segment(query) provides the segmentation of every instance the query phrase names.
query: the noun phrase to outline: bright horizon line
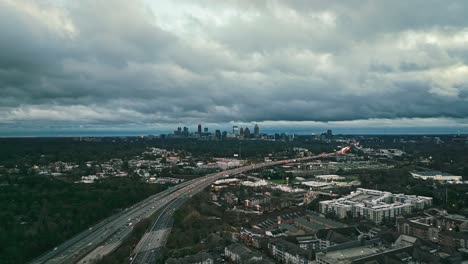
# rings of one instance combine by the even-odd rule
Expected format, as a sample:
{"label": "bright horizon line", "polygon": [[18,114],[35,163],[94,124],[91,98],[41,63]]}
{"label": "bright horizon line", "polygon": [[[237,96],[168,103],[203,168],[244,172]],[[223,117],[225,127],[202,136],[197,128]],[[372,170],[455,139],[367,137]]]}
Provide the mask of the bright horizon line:
{"label": "bright horizon line", "polygon": [[[150,131],[124,131],[120,132],[116,131],[89,131],[91,132],[75,133],[68,132],[63,133],[49,132],[29,134],[20,134],[0,135],[0,138],[4,139],[9,138],[63,138],[86,137],[137,137],[158,136],[172,134],[172,133],[154,131],[154,133],[150,133]],[[423,135],[432,136],[445,136],[468,135],[468,132],[464,131],[456,132],[447,131],[429,132],[393,132],[373,131],[375,132],[367,131],[368,132],[360,131],[353,132],[347,131],[349,132],[343,132],[333,133],[334,136],[425,136]],[[308,135],[310,136],[315,135],[319,135],[327,131],[320,132],[288,131],[275,130],[273,131],[269,130],[262,133],[270,135],[277,133],[284,133],[290,135],[297,135],[301,136]],[[213,134],[214,130],[209,132]]]}

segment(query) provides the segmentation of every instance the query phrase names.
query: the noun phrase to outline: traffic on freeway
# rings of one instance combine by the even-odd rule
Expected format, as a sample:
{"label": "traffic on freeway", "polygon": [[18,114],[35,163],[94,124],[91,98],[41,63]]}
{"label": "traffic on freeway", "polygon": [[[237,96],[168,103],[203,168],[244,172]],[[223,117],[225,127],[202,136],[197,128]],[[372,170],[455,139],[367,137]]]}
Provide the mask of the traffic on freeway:
{"label": "traffic on freeway", "polygon": [[130,259],[130,264],[143,263],[155,263],[157,258],[160,256],[160,250],[165,244],[170,233],[173,223],[173,215],[178,207],[185,201],[186,197],[182,197],[176,199],[165,207],[155,221],[151,228],[141,239],[135,248],[133,253]]}
{"label": "traffic on freeway", "polygon": [[301,158],[259,163],[228,170],[211,174],[182,183],[172,188],[151,196],[144,200],[106,219],[94,226],[86,230],[34,260],[30,263],[38,264],[43,263],[88,263],[110,253],[118,247],[122,242],[131,232],[134,224],[145,218],[149,217],[162,208],[166,206],[176,199],[184,195],[191,196],[199,192],[217,180],[221,178],[246,172],[252,170],[294,162],[304,161],[334,155],[344,154],[336,152]]}

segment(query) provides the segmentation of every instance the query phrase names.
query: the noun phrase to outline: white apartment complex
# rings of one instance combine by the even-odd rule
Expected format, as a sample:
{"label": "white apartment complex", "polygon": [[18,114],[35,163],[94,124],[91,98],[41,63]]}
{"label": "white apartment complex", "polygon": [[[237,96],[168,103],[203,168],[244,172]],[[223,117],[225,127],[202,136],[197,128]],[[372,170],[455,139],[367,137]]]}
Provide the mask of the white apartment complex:
{"label": "white apartment complex", "polygon": [[352,192],[348,195],[334,200],[321,201],[319,205],[320,211],[322,214],[333,213],[339,218],[344,218],[348,216],[355,217],[362,217],[376,223],[381,223],[384,218],[393,218],[399,215],[410,213],[415,210],[420,210],[432,206],[432,197],[426,197],[413,195],[397,194],[393,194],[389,192],[359,188],[354,192]]}

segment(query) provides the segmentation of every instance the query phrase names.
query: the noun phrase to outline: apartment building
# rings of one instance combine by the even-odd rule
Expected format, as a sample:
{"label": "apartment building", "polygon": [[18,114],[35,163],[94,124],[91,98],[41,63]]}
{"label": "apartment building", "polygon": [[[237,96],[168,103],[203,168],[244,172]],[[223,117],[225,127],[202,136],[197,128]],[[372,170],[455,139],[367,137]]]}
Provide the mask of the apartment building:
{"label": "apartment building", "polygon": [[322,214],[327,214],[331,213],[339,218],[354,217],[367,219],[376,223],[381,223],[384,219],[395,218],[396,216],[410,213],[416,210],[420,210],[432,206],[432,197],[426,197],[413,195],[397,194],[393,194],[389,192],[359,188],[356,191],[346,196],[333,200],[321,201],[319,205],[319,209]]}

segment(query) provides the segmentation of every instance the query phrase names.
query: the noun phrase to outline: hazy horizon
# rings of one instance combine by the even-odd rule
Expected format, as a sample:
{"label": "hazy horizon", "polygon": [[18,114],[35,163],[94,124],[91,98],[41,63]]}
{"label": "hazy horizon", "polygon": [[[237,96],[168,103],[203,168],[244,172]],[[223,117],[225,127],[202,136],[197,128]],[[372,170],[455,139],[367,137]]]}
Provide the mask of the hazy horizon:
{"label": "hazy horizon", "polygon": [[0,136],[15,135],[59,134],[65,131],[87,134],[103,131],[115,133],[145,131],[171,131],[180,124],[191,126],[201,123],[216,124],[221,127],[234,123],[247,124],[261,123],[264,128],[297,131],[314,131],[321,129],[383,133],[403,132],[408,133],[468,133],[468,17],[463,12],[468,9],[467,1],[396,1],[246,1],[225,2],[211,0],[149,1],[58,1],[0,0],[0,30],[2,37],[0,44]]}
{"label": "hazy horizon", "polygon": [[[308,129],[296,128],[271,128],[263,129],[262,132],[268,134],[281,133],[303,135],[317,135],[326,132],[327,129],[331,129],[335,135],[409,135],[468,135],[466,130],[463,131],[444,128],[434,128],[428,127],[426,128],[341,128],[337,129],[329,128],[312,128]],[[4,132],[0,132],[0,138],[31,137],[90,137],[123,136],[144,136],[153,135],[157,136],[163,134],[169,134],[173,133],[173,130],[89,130],[74,130],[52,131],[48,130],[44,131],[27,131],[6,133]],[[232,128],[227,127],[225,128],[220,128],[221,131],[232,131]],[[196,127],[190,127],[190,132],[196,132]],[[214,133],[215,129],[211,129],[209,132]]]}

